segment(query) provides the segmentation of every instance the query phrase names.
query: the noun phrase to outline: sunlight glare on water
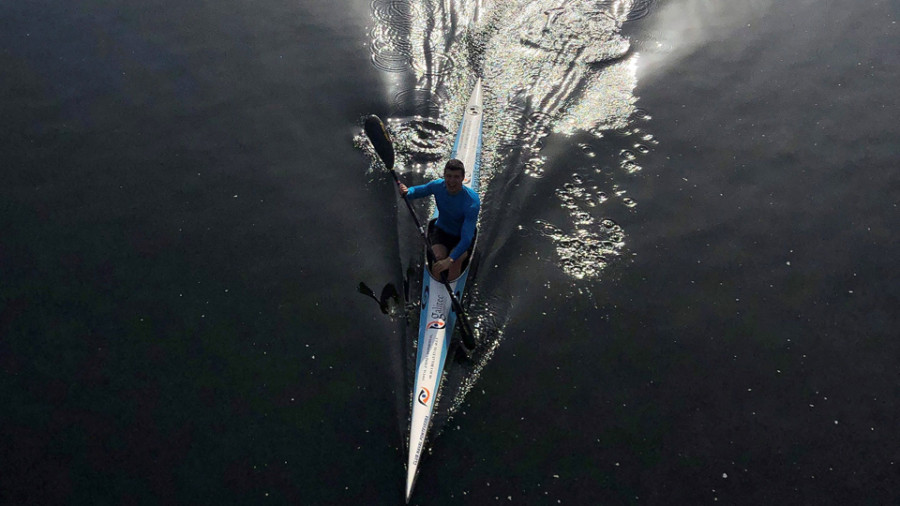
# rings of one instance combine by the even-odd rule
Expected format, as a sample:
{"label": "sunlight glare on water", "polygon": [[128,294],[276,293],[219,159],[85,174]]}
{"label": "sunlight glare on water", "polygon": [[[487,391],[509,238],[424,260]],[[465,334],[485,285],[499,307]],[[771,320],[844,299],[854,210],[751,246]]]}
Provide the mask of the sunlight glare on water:
{"label": "sunlight glare on water", "polygon": [[[740,2],[721,2],[713,0],[685,0],[674,3],[665,3],[654,13],[652,26],[649,30],[652,36],[647,38],[656,41],[648,46],[645,57],[648,61],[642,67],[642,76],[664,75],[671,66],[677,64],[710,41],[727,39],[739,30],[747,30],[773,6],[773,0],[748,0]],[[806,4],[815,3],[807,0]]]}
{"label": "sunlight glare on water", "polygon": [[[635,114],[638,53],[631,50],[629,41],[620,33],[624,22],[647,13],[649,3],[628,0],[593,2],[579,0],[523,2],[405,2],[374,0],[372,6],[375,23],[371,48],[373,63],[386,72],[404,73],[412,78],[390,80],[396,107],[389,125],[397,144],[397,170],[436,178],[444,159],[452,146],[456,125],[475,77],[484,76],[486,117],[481,172],[481,193],[487,194],[492,179],[501,171],[518,171],[535,178],[543,178],[552,167],[547,167],[548,159],[541,152],[545,138],[552,134],[572,135],[582,131],[600,139],[605,131],[627,129]],[[606,227],[585,227],[572,212],[572,222],[558,225],[558,232],[548,236],[557,246],[560,267],[575,279],[596,277],[608,259],[593,246],[594,240],[623,246],[624,231],[617,231],[615,240],[608,241]],[[619,163],[627,175],[642,170],[638,160],[628,152]],[[630,208],[634,201],[621,199]],[[598,223],[605,217],[597,216],[592,221]],[[560,189],[559,195],[571,190]]]}

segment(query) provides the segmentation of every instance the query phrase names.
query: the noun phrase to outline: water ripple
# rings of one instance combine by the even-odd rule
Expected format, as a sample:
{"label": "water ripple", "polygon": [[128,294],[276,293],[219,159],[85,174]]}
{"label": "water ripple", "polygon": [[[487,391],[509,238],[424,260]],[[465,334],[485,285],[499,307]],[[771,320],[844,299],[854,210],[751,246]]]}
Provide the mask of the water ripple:
{"label": "water ripple", "polygon": [[447,75],[455,71],[457,65],[453,57],[442,53],[431,53],[425,58],[415,59],[412,64],[413,68],[423,76],[433,77]]}
{"label": "water ripple", "polygon": [[371,4],[371,10],[374,18],[379,25],[385,25],[394,30],[399,31],[407,31],[412,27],[413,21],[413,14],[412,7],[409,2],[401,0],[373,0]]}
{"label": "water ripple", "polygon": [[395,95],[394,100],[395,108],[400,111],[408,111],[415,115],[432,118],[440,118],[449,100],[445,94],[426,88],[411,88],[399,92]]}
{"label": "water ripple", "polygon": [[654,1],[655,0],[635,0],[626,19],[627,22],[639,20],[650,14]]}

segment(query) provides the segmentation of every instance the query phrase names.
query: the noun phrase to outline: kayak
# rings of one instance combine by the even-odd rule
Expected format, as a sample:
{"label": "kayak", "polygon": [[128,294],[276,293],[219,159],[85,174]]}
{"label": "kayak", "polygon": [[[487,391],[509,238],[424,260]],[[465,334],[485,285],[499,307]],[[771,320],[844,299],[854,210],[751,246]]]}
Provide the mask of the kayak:
{"label": "kayak", "polygon": [[[411,401],[412,406],[406,486],[406,502],[409,503],[438,395],[447,355],[457,318],[451,307],[451,300],[445,284],[431,275],[430,270],[426,264],[423,274],[416,366],[416,378]],[[462,160],[466,170],[464,184],[477,192],[479,188],[479,181],[482,140],[482,85],[480,77],[476,82],[467,104],[450,157]],[[468,260],[459,278],[449,283],[458,301],[462,299],[471,264]],[[473,257],[476,238],[470,251],[469,260]],[[438,214],[436,209],[431,221],[432,225]]]}

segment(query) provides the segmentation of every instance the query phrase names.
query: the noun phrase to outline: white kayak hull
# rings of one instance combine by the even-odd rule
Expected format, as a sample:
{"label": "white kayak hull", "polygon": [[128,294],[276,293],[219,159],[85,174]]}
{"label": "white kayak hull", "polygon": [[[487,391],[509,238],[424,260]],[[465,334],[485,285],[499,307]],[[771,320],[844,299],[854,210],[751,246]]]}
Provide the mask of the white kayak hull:
{"label": "white kayak hull", "polygon": [[[410,499],[424,449],[438,396],[447,355],[456,321],[456,315],[452,310],[450,297],[444,284],[431,276],[426,264],[423,275],[416,367],[415,386],[412,393],[412,405],[406,487],[406,503]],[[456,139],[451,157],[463,161],[466,171],[465,184],[478,192],[482,138],[482,87],[480,77],[476,83],[467,105]],[[450,284],[457,298],[461,301],[471,265],[470,261],[461,276]]]}

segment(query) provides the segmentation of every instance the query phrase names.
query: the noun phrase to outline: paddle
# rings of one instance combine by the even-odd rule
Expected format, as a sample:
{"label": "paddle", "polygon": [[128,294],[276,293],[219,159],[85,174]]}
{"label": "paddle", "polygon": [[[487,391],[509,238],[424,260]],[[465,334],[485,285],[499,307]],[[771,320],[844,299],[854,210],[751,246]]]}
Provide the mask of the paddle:
{"label": "paddle", "polygon": [[[394,168],[395,155],[392,142],[382,121],[376,115],[371,115],[366,118],[364,126],[365,133],[379,157],[391,174],[399,190],[400,180]],[[447,278],[447,272],[443,271],[441,277],[441,282],[446,288],[451,300],[452,309],[457,315],[463,340],[464,347],[469,351],[473,350],[476,345],[474,335],[467,318],[458,299]],[[419,232],[426,244],[429,258],[433,258],[432,246],[427,231],[418,218],[409,200],[401,195],[401,198],[405,203],[414,221]]]}
{"label": "paddle", "polygon": [[371,298],[377,302],[383,314],[393,314],[397,305],[399,304],[399,295],[394,285],[389,283],[383,288],[380,298],[376,296],[374,291],[367,285],[363,282],[360,282],[358,286],[358,292],[366,296]]}

